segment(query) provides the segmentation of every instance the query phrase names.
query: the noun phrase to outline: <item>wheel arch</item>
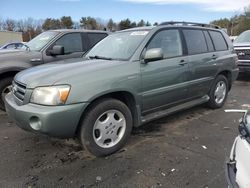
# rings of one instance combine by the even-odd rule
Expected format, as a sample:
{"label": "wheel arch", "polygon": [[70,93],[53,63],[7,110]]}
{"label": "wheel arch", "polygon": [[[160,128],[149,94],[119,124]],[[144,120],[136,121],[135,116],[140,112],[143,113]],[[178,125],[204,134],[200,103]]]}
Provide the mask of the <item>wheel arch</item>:
{"label": "wheel arch", "polygon": [[13,77],[19,72],[27,68],[29,68],[29,66],[22,67],[12,66],[14,67],[2,68],[2,70],[0,66],[0,79],[11,76]]}
{"label": "wheel arch", "polygon": [[218,75],[222,75],[226,77],[228,81],[228,87],[230,88],[228,88],[230,92],[232,85],[232,72],[228,70],[222,70],[224,71],[220,71],[218,74]]}
{"label": "wheel arch", "polygon": [[7,77],[13,77],[19,72],[21,71],[19,70],[9,70],[5,72],[1,72],[0,75],[0,80]]}
{"label": "wheel arch", "polygon": [[85,115],[88,110],[94,105],[100,101],[106,99],[116,99],[122,102],[127,105],[131,112],[133,120],[133,126],[137,127],[140,123],[139,118],[140,120],[140,115],[138,112],[137,107],[137,103],[138,105],[136,98],[131,92],[127,91],[113,91],[94,98],[90,101],[88,105],[83,111],[76,130],[75,133],[75,135],[77,135],[80,129],[82,120],[85,118]]}

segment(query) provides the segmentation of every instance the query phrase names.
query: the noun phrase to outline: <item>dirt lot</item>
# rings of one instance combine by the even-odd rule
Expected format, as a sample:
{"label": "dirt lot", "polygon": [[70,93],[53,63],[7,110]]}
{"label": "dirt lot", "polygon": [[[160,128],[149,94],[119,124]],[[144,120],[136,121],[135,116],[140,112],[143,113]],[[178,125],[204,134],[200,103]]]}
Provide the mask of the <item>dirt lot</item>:
{"label": "dirt lot", "polygon": [[[134,130],[129,142],[124,149],[117,153],[105,158],[96,158],[88,156],[86,152],[81,150],[81,147],[71,140],[59,140],[26,132],[15,126],[8,118],[4,112],[0,112],[0,142],[1,146],[0,155],[0,187],[76,187],[80,188],[87,187],[164,187],[171,188],[188,187],[192,188],[205,187],[217,188],[226,187],[224,167],[224,161],[229,154],[230,148],[237,133],[237,124],[240,114],[226,114],[223,109],[215,110],[210,110],[203,106],[199,106],[150,123],[144,126]],[[225,108],[241,108],[242,105],[250,103],[250,77],[246,75],[236,81],[229,95]]]}

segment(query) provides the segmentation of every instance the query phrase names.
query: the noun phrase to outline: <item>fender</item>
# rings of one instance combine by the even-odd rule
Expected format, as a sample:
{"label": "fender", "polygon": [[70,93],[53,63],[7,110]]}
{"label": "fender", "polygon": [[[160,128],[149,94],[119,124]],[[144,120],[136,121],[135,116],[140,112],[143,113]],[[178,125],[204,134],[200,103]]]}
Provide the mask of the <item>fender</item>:
{"label": "fender", "polygon": [[14,61],[10,62],[1,62],[0,65],[0,75],[8,72],[19,72],[25,69],[32,67],[32,65],[28,63],[24,62],[17,61]]}

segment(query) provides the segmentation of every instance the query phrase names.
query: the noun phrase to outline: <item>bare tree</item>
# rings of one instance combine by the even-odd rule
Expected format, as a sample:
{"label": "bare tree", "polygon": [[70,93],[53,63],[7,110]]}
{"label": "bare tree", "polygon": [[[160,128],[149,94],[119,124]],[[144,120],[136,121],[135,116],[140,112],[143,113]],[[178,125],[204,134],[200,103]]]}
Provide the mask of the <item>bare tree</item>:
{"label": "bare tree", "polygon": [[4,25],[4,29],[10,31],[14,31],[15,29],[15,21],[12,19],[8,19],[10,18],[6,19]]}

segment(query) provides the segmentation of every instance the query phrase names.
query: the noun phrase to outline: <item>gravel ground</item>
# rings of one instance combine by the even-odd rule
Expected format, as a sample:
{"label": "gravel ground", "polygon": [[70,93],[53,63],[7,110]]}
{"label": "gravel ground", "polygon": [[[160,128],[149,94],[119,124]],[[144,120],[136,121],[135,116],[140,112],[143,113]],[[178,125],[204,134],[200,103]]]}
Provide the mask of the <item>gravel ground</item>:
{"label": "gravel ground", "polygon": [[[153,187],[181,188],[183,187],[194,188],[203,188],[207,187],[216,188],[226,187],[224,167],[225,159],[229,154],[233,141],[237,134],[237,125],[240,114],[226,114],[223,109],[211,110],[202,105],[152,122],[134,130],[128,144],[120,151],[112,155],[105,158],[97,158],[90,156],[73,140],[60,140],[44,136],[26,132],[18,128],[7,116],[5,112],[0,112],[0,142],[1,146],[0,159],[0,187],[76,187],[80,188],[87,187]],[[224,109],[235,108],[242,108],[242,105],[250,103],[250,77],[247,75],[243,75],[235,82],[231,91]]]}

